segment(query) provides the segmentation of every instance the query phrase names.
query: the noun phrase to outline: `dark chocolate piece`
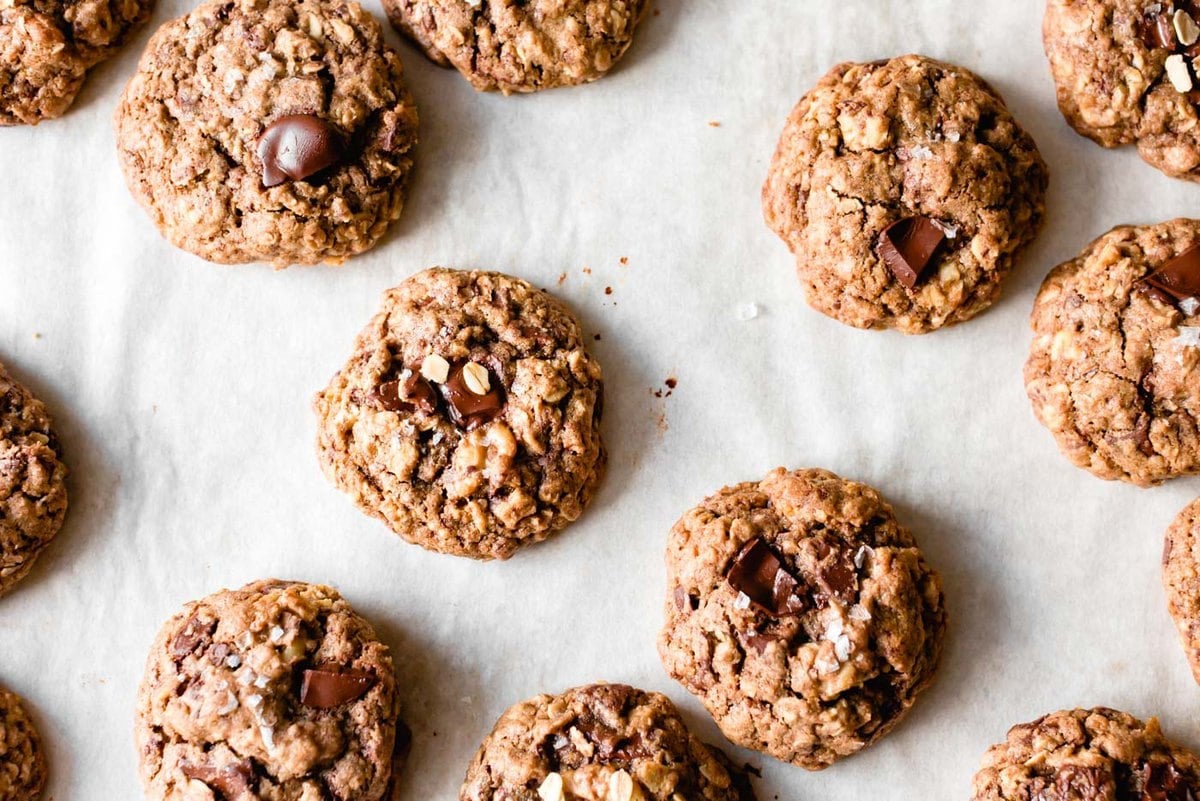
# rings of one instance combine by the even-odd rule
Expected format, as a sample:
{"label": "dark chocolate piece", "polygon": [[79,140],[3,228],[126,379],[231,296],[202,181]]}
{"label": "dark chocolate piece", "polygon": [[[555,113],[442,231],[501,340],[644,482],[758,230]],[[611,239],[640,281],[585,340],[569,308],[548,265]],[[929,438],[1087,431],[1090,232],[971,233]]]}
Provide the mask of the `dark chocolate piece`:
{"label": "dark chocolate piece", "polygon": [[296,114],[280,117],[268,126],[258,140],[257,153],[261,162],[263,185],[267,188],[279,185],[288,180],[301,181],[340,162],[343,152],[342,137],[333,126],[316,116]]}
{"label": "dark chocolate piece", "polygon": [[1146,763],[1140,770],[1141,790],[1140,801],[1195,801],[1195,794],[1189,778],[1183,774],[1170,762],[1162,763]]}
{"label": "dark chocolate piece", "polygon": [[376,678],[368,673],[357,671],[341,671],[319,668],[305,670],[301,692],[301,703],[312,708],[323,709],[331,709],[358,699],[371,689],[376,682]]}
{"label": "dark chocolate piece", "polygon": [[180,769],[186,778],[202,782],[226,801],[235,801],[252,796],[251,787],[254,776],[252,766],[248,760],[243,760],[220,767],[209,765],[199,765],[186,762],[180,763]]}
{"label": "dark chocolate piece", "polygon": [[745,545],[735,557],[726,577],[733,589],[747,596],[755,607],[774,616],[794,615],[802,612],[808,607],[801,582],[785,568],[781,559],[763,539],[756,538]]}
{"label": "dark chocolate piece", "polygon": [[400,412],[411,412],[417,409],[430,414],[436,411],[438,399],[437,394],[430,383],[416,370],[408,370],[408,378],[394,380],[383,383],[371,394],[384,410]]}
{"label": "dark chocolate piece", "polygon": [[449,409],[451,419],[456,425],[465,430],[470,431],[495,419],[503,408],[504,401],[500,383],[492,371],[488,370],[489,384],[489,391],[483,395],[476,394],[469,389],[463,376],[463,368],[470,362],[456,362],[452,367],[446,382],[439,387]]}
{"label": "dark chocolate piece", "polygon": [[883,231],[878,240],[878,253],[900,283],[909,289],[915,288],[930,265],[936,252],[946,237],[945,232],[941,226],[930,218],[918,216],[903,219],[893,224]]}
{"label": "dark chocolate piece", "polygon": [[1141,283],[1148,291],[1156,290],[1169,296],[1176,301],[1200,296],[1200,244],[1181,254],[1156,271],[1142,279]]}

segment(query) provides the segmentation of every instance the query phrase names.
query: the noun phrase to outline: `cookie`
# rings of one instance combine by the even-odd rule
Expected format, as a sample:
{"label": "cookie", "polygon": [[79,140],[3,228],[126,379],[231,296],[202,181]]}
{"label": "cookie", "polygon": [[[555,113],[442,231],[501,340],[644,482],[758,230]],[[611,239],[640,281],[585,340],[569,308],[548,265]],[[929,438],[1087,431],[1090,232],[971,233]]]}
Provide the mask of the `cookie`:
{"label": "cookie", "polygon": [[371,627],[333,588],[303,583],[264,580],[235,591],[224,590],[190,604],[165,624],[153,645],[138,695],[135,734],[144,788],[149,799],[339,799],[343,801],[376,801],[386,798],[397,752],[397,717],[399,709],[392,658]]}
{"label": "cookie", "polygon": [[915,55],[864,64],[845,63],[835,67],[795,107],[781,136],[762,194],[765,220],[793,251],[798,275],[813,309],[858,328],[891,328],[910,334],[926,333],[971,318],[994,303],[1021,250],[1034,238],[1043,220],[1048,172],[1032,138],[1016,123],[997,91],[966,69]]}
{"label": "cookie", "polygon": [[1156,225],[1117,227],[1090,244],[1077,258],[1053,268],[1038,294],[1032,314],[1033,339],[1024,372],[1027,391],[1037,418],[1052,432],[1061,450],[1072,462],[1098,476],[1148,486],[1178,476],[1200,472],[1200,319],[1195,295],[1200,293],[1200,221],[1181,219]]}
{"label": "cookie", "polygon": [[11,590],[31,569],[37,558],[61,529],[67,509],[66,467],[61,461],[59,444],[45,406],[12,378],[0,363],[0,597]]}
{"label": "cookie", "polygon": [[47,778],[47,764],[37,731],[16,694],[0,688],[0,801],[38,801],[42,797]]}
{"label": "cookie", "polygon": [[316,398],[319,458],[326,476],[365,512],[382,520],[406,540],[434,551],[482,559],[507,558],[523,545],[541,541],[578,518],[594,494],[607,459],[600,432],[603,392],[601,367],[586,351],[580,324],[560,302],[522,280],[498,273],[436,268],[418,273],[383,295],[382,309],[359,335],[351,359]]}
{"label": "cookie", "polygon": [[734,768],[722,753],[693,737],[667,697],[622,685],[598,684],[569,690],[558,696],[542,695],[516,705],[504,713],[475,756],[459,796],[460,801],[716,801],[755,801],[746,777]]}
{"label": "cookie", "polygon": [[1200,561],[1200,498],[1187,506],[1179,513],[1166,532],[1163,554],[1163,581],[1170,613],[1176,625],[1194,676],[1200,684]]}
{"label": "cookie", "polygon": [[1191,801],[1200,791],[1200,763],[1195,756],[1165,740],[1155,718],[1145,724],[1123,712],[1105,708],[1060,711],[1012,728],[1005,742],[992,747],[984,757],[982,769],[974,776],[972,801],[1028,801],[1035,798],[1050,801]]}
{"label": "cookie", "polygon": [[500,91],[506,94],[531,92],[557,87],[578,85],[599,79],[611,69],[630,46],[635,28],[647,7],[645,0],[476,0],[382,0],[392,24],[414,42],[434,63],[455,68],[479,91]]}
{"label": "cookie", "polygon": [[210,0],[185,16],[163,25],[153,36],[114,114],[119,160],[132,194],[170,243],[210,261],[221,263],[270,262],[279,268],[292,264],[336,263],[373,247],[402,212],[418,121],[415,105],[404,83],[400,57],[385,43],[380,25],[353,0]]}
{"label": "cookie", "polygon": [[1200,84],[1192,59],[1200,32],[1200,5],[1188,0],[1047,0],[1042,36],[1057,90],[1058,105],[1067,122],[1079,133],[1107,148],[1136,144],[1142,159],[1169,176],[1200,181],[1200,118],[1196,106]]}
{"label": "cookie", "polygon": [[947,623],[941,583],[887,503],[874,489],[821,470],[774,471],[760,482],[726,487],[683,516],[671,531],[667,548],[668,590],[665,624],[659,639],[659,653],[666,671],[701,700],[730,741],[811,770],[822,769],[868,746],[894,728],[935,675]]}
{"label": "cookie", "polygon": [[6,0],[0,7],[0,126],[24,124],[35,125],[42,121],[60,116],[72,105],[90,69],[111,56],[150,15],[156,0]]}

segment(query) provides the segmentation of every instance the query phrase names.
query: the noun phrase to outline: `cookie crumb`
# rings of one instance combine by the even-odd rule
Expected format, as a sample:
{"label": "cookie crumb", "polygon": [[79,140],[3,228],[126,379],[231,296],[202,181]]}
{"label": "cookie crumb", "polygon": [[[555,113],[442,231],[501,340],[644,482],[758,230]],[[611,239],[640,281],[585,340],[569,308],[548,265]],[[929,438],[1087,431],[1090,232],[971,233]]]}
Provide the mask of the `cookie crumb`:
{"label": "cookie crumb", "polygon": [[563,285],[567,279],[567,272],[562,272],[559,276],[557,282],[559,286]]}
{"label": "cookie crumb", "polygon": [[739,321],[746,322],[757,318],[760,313],[760,308],[758,304],[754,302],[750,302],[739,305],[735,313],[736,316]]}
{"label": "cookie crumb", "polygon": [[716,128],[721,127],[721,122],[714,120],[708,122],[709,127]]}
{"label": "cookie crumb", "polygon": [[604,291],[606,295],[610,295],[614,292],[611,286],[606,286]]}

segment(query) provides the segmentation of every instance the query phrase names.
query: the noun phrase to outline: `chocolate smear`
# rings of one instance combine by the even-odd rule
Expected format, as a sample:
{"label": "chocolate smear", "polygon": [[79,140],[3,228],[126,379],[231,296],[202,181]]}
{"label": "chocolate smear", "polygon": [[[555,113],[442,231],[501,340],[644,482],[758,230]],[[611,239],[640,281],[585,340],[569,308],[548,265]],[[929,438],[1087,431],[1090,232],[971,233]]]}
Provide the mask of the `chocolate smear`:
{"label": "chocolate smear", "polygon": [[918,216],[903,219],[893,224],[883,231],[878,240],[877,252],[900,283],[909,289],[915,288],[930,265],[935,254],[946,237],[944,228],[931,218]]}
{"label": "chocolate smear", "polygon": [[332,709],[358,699],[371,689],[377,681],[373,674],[357,671],[340,671],[322,668],[305,669],[301,691],[301,703],[308,707],[320,709]]}

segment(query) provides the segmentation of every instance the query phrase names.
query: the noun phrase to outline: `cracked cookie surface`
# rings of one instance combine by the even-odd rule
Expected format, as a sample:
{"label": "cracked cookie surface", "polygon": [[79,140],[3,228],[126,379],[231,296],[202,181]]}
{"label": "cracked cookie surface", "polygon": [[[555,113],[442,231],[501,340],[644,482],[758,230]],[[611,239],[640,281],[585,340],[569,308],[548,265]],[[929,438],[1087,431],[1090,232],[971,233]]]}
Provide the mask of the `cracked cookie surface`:
{"label": "cracked cookie surface", "polygon": [[[543,540],[579,517],[594,494],[607,460],[600,433],[603,387],[600,365],[586,351],[580,324],[560,302],[522,280],[498,273],[437,268],[418,273],[385,294],[381,310],[357,338],[352,358],[315,399],[320,464],[331,482],[352,497],[361,510],[382,520],[405,540],[435,551],[483,559],[508,558],[521,546]],[[480,394],[465,385],[468,369],[488,388]]]}
{"label": "cracked cookie surface", "polygon": [[[380,25],[353,0],[212,0],[156,31],[124,93],[115,116],[120,162],[131,192],[171,243],[208,260],[221,263],[272,262],[277,266],[341,261],[373,247],[402,211],[418,120],[415,105],[404,84],[400,57],[385,43]],[[310,174],[275,183],[263,138],[276,125],[300,117],[325,130],[330,164]],[[304,140],[289,152],[306,154]]]}
{"label": "cracked cookie surface", "polygon": [[1200,243],[1200,222],[1180,219],[1156,225],[1117,227],[1090,244],[1078,257],[1054,268],[1043,283],[1032,312],[1033,339],[1024,371],[1026,388],[1036,416],[1054,436],[1060,449],[1073,463],[1105,479],[1120,479],[1144,487],[1178,476],[1200,472],[1200,432],[1196,429],[1200,408],[1200,341],[1187,338],[1189,327],[1200,325],[1200,317],[1186,315],[1175,305],[1138,288],[1141,280]]}
{"label": "cracked cookie surface", "polygon": [[1190,666],[1196,681],[1200,684],[1200,498],[1187,506],[1178,514],[1166,532],[1163,555],[1163,581],[1170,614],[1177,628]]}
{"label": "cracked cookie surface", "polygon": [[35,124],[62,115],[72,105],[90,69],[113,54],[150,15],[156,0],[7,0],[0,4],[0,125]]}
{"label": "cracked cookie surface", "polygon": [[1005,742],[991,747],[984,758],[982,768],[974,777],[972,801],[1024,801],[1041,798],[1050,801],[1188,801],[1200,793],[1200,765],[1195,756],[1167,741],[1154,718],[1145,724],[1125,713],[1107,708],[1064,710],[1012,728]]}
{"label": "cracked cookie surface", "polygon": [[460,794],[460,801],[726,801],[755,801],[746,776],[732,767],[723,753],[699,741],[689,732],[672,703],[664,696],[623,685],[597,684],[569,690],[558,696],[542,695],[514,706],[504,713],[473,759]]}
{"label": "cracked cookie surface", "polygon": [[659,639],[659,654],[669,674],[700,698],[730,741],[811,770],[821,769],[870,745],[896,725],[934,676],[947,623],[940,580],[924,559],[909,532],[897,522],[890,506],[874,489],[823,470],[776,470],[762,481],[726,487],[683,516],[671,531],[667,550],[668,590],[666,621]]}
{"label": "cracked cookie surface", "polygon": [[1142,159],[1169,176],[1200,181],[1200,115],[1189,93],[1178,90],[1167,74],[1167,58],[1187,51],[1177,43],[1168,21],[1165,30],[1170,38],[1166,43],[1152,41],[1146,34],[1159,10],[1170,16],[1172,10],[1197,12],[1189,2],[1139,0],[1048,0],[1043,23],[1043,41],[1057,89],[1058,106],[1068,122],[1077,132],[1108,148],[1136,144]]}
{"label": "cracked cookie surface", "polygon": [[0,687],[0,801],[39,801],[42,797],[47,778],[47,764],[38,734],[18,696]]}
{"label": "cracked cookie surface", "polygon": [[67,470],[60,457],[58,442],[45,406],[12,378],[0,363],[0,597],[12,589],[31,569],[37,558],[57,534],[64,520],[68,503],[65,482]]}
{"label": "cracked cookie surface", "polygon": [[151,799],[222,799],[286,801],[333,798],[345,801],[377,801],[386,797],[396,756],[398,703],[392,658],[371,627],[333,588],[302,583],[264,580],[235,591],[224,590],[190,604],[164,625],[153,645],[138,696],[135,734],[145,792]]}
{"label": "cracked cookie surface", "polygon": [[421,48],[430,59],[439,64],[456,68],[478,91],[531,92],[549,88],[576,85],[596,80],[609,71],[630,46],[634,31],[647,5],[646,0],[439,0],[383,0],[392,24]]}
{"label": "cracked cookie surface", "polygon": [[[915,55],[864,64],[844,63],[834,68],[796,105],[783,131],[762,193],[763,209],[767,224],[787,243],[795,257],[797,273],[811,307],[844,323],[861,328],[893,328],[913,335],[967,320],[993,304],[1021,249],[1033,239],[1042,224],[1048,172],[1031,137],[1015,122],[1001,98],[986,82],[964,69]],[[901,283],[880,254],[880,237],[892,225],[913,217],[929,218],[946,236],[914,288]]]}

